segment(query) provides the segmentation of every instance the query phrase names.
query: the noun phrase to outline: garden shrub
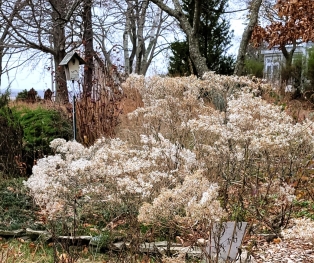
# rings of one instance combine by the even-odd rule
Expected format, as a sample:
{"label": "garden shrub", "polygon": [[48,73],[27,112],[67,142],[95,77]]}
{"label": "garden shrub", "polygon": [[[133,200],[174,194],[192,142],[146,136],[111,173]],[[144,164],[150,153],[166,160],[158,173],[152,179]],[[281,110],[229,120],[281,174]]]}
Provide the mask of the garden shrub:
{"label": "garden shrub", "polygon": [[[256,79],[234,76],[230,77],[207,73],[201,81],[195,77],[175,78],[145,77],[132,75],[124,85],[139,91],[143,99],[144,106],[128,114],[128,120],[121,124],[117,132],[118,138],[100,138],[95,144],[88,148],[79,143],[58,139],[53,140],[50,144],[55,154],[38,160],[38,164],[34,167],[32,176],[25,182],[36,202],[50,221],[55,222],[65,221],[75,225],[82,223],[82,218],[105,217],[104,210],[111,211],[115,207],[115,212],[106,216],[107,224],[112,223],[115,218],[120,218],[129,234],[127,237],[136,245],[141,237],[140,223],[145,224],[150,228],[150,238],[155,238],[154,233],[161,229],[171,237],[176,233],[182,236],[188,236],[193,243],[199,238],[209,239],[208,232],[214,222],[231,220],[252,222],[256,225],[263,225],[266,229],[277,232],[288,223],[295,196],[295,192],[313,154],[314,138],[313,134],[314,124],[310,121],[295,124],[292,119],[279,107],[272,105],[261,99],[258,95],[268,91],[269,86]],[[207,102],[200,96],[200,92],[210,94],[213,90],[220,93],[226,102],[224,111],[214,107],[212,102]]]}
{"label": "garden shrub", "polygon": [[303,94],[304,92],[304,97],[310,101],[312,103],[314,103],[314,60],[314,49],[313,47],[308,50],[308,53],[307,64],[304,75],[305,79],[304,89]]}
{"label": "garden shrub", "polygon": [[[133,76],[127,80],[126,85],[138,88],[144,100],[144,107],[138,109],[128,115],[130,120],[125,125],[121,125],[119,135],[123,138],[135,138],[137,134],[145,134],[158,132],[196,153],[198,164],[198,168],[204,171],[204,176],[214,183],[219,183],[221,204],[229,214],[229,219],[236,220],[247,220],[256,219],[272,231],[277,231],[289,221],[289,212],[293,204],[295,188],[289,186],[293,183],[299,186],[298,181],[312,155],[313,137],[312,127],[313,123],[309,121],[296,124],[281,108],[270,104],[263,100],[257,95],[270,92],[269,86],[256,79],[250,79],[243,77],[231,77],[221,76],[207,72],[202,81],[196,78],[157,78],[145,79],[138,76]],[[200,90],[203,94],[212,90],[219,91],[227,102],[226,109],[222,112],[211,107],[199,96]]]}
{"label": "garden shrub", "polygon": [[244,68],[246,76],[247,75],[252,75],[258,78],[263,78],[263,73],[264,63],[262,60],[258,59],[251,58],[247,58],[245,61],[245,68]]}
{"label": "garden shrub", "polygon": [[52,153],[49,147],[49,143],[56,138],[64,138],[68,140],[72,137],[72,131],[71,122],[63,116],[62,112],[60,111],[49,109],[45,109],[40,107],[32,109],[24,107],[22,108],[13,108],[12,110],[15,117],[18,122],[19,122],[23,129],[23,159],[27,162],[28,166],[32,167],[33,161],[46,155]]}
{"label": "garden shrub", "polygon": [[22,139],[23,133],[22,128],[19,123],[15,120],[14,115],[8,105],[9,101],[9,93],[5,93],[0,96],[0,125],[1,129],[0,136],[0,175],[2,174],[3,177],[9,177],[18,175],[21,171],[18,166],[17,163],[20,159],[22,152]]}
{"label": "garden shrub", "polygon": [[10,97],[10,93],[8,89],[7,91],[6,91],[3,93],[1,94],[0,92],[0,108],[7,107],[9,103]]}
{"label": "garden shrub", "polygon": [[16,100],[26,100],[27,99],[27,95],[28,93],[27,89],[22,90],[20,93],[19,91],[16,97]]}

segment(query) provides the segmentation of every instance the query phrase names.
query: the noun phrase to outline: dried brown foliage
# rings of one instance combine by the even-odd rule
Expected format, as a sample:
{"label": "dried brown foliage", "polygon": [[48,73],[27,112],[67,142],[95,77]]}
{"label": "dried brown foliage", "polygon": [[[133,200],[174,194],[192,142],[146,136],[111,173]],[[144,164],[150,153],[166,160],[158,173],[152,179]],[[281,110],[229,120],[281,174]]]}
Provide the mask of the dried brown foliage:
{"label": "dried brown foliage", "polygon": [[255,28],[252,36],[252,40],[255,46],[259,45],[264,41],[268,42],[270,48],[278,45],[280,47],[285,45],[291,43],[296,40],[300,40],[304,42],[313,41],[314,39],[314,25],[313,21],[314,13],[314,2],[306,0],[278,0],[277,4],[274,7],[281,21],[275,21],[265,27],[257,26]]}
{"label": "dried brown foliage", "polygon": [[91,96],[82,94],[82,97],[77,100],[76,105],[76,112],[78,136],[78,140],[85,145],[88,146],[92,145],[96,140],[102,136],[113,137],[115,133],[115,129],[119,122],[119,117],[122,112],[122,101],[125,97],[125,94],[120,86],[122,79],[115,66],[108,66],[97,57],[95,64],[96,64],[94,77],[95,75],[93,86],[97,88],[93,91]]}
{"label": "dried brown foliage", "polygon": [[99,95],[99,97],[95,100],[89,97],[85,97],[81,99],[76,103],[77,109],[77,120],[79,135],[79,141],[88,146],[92,145],[95,141],[97,139],[103,136],[113,137],[115,128],[119,122],[119,116],[122,111],[120,104],[122,94],[117,93],[112,95],[107,91],[102,91]]}
{"label": "dried brown foliage", "polygon": [[28,91],[27,96],[27,102],[31,103],[35,103],[37,94],[37,91],[33,88],[32,88]]}

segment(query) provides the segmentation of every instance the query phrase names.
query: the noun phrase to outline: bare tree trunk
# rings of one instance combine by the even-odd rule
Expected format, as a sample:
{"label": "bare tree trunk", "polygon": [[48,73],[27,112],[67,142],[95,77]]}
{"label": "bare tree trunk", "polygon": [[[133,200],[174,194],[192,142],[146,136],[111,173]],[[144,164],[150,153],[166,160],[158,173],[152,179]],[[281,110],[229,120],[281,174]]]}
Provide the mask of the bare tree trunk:
{"label": "bare tree trunk", "polygon": [[196,69],[197,73],[197,74],[199,77],[203,77],[204,73],[209,71],[208,67],[206,63],[206,58],[203,57],[200,52],[198,38],[195,36],[190,36],[189,38],[188,36],[189,42],[189,49],[190,57]]}
{"label": "bare tree trunk", "polygon": [[[127,9],[125,15],[125,27],[123,35],[123,45],[124,55],[125,73],[128,75],[132,73],[133,71],[133,64],[135,57],[137,53],[137,44],[138,46],[137,39],[136,21],[136,16],[135,11],[136,5],[137,4],[130,1],[126,1],[127,5]],[[130,55],[129,39],[130,39],[132,46],[131,53]]]}
{"label": "bare tree trunk", "polygon": [[283,46],[282,44],[281,49],[286,61],[286,67],[291,67],[292,63],[293,56],[297,46],[296,40],[294,40],[292,44],[293,44],[291,49],[289,52],[286,48],[284,44]]}
{"label": "bare tree trunk", "polygon": [[93,42],[93,36],[92,15],[92,0],[85,0],[84,2],[83,13],[82,17],[83,17],[84,32],[83,37],[83,43],[85,47],[85,61],[86,63],[84,67],[84,81],[83,92],[85,96],[90,96],[92,91],[93,81],[93,72],[94,66],[93,59],[94,55]]}
{"label": "bare tree trunk", "polygon": [[126,74],[128,75],[131,73],[130,64],[129,49],[128,38],[130,30],[131,24],[131,20],[130,18],[132,10],[131,9],[129,2],[128,3],[128,7],[126,13],[126,18],[125,29],[123,33],[123,41],[124,59],[124,63],[125,67],[124,69]]}
{"label": "bare tree trunk", "polygon": [[55,101],[59,103],[65,103],[69,102],[68,91],[66,77],[64,67],[59,65],[62,60],[66,54],[65,48],[66,44],[65,33],[64,23],[59,20],[60,13],[59,9],[65,12],[62,7],[62,3],[57,4],[56,0],[50,0],[50,2],[54,7],[58,7],[58,10],[54,8],[51,14],[53,22],[52,34],[53,42],[53,52],[55,68],[56,93]]}
{"label": "bare tree trunk", "polygon": [[3,42],[0,41],[0,86],[1,88],[1,83],[3,71],[3,64],[2,66],[3,62],[4,50],[3,46]]}
{"label": "bare tree trunk", "polygon": [[281,85],[281,92],[284,96],[284,86],[288,85],[289,79],[294,77],[292,71],[293,71],[292,66],[293,56],[297,46],[296,40],[294,40],[293,43],[292,47],[290,51],[287,50],[285,45],[281,45],[282,54],[284,55],[285,59],[285,65],[282,67],[281,72]]}
{"label": "bare tree trunk", "polygon": [[245,57],[247,49],[247,47],[251,38],[254,28],[258,21],[258,16],[259,10],[263,0],[253,0],[253,2],[251,5],[250,17],[249,22],[243,33],[239,49],[235,67],[234,74],[240,76],[243,74],[245,63]]}
{"label": "bare tree trunk", "polygon": [[201,0],[195,0],[194,15],[192,24],[190,24],[187,17],[185,16],[180,3],[178,0],[173,0],[174,8],[171,8],[167,5],[161,0],[150,0],[160,8],[171,16],[175,17],[179,22],[182,29],[186,35],[189,43],[189,47],[190,57],[196,69],[198,77],[202,77],[205,72],[209,71],[208,67],[206,63],[206,59],[202,56],[200,51],[198,38],[197,36],[199,28],[200,18],[200,8]]}
{"label": "bare tree trunk", "polygon": [[140,74],[142,66],[142,64],[143,56],[145,52],[144,27],[146,15],[146,13],[148,6],[149,2],[150,1],[146,0],[142,2],[141,7],[141,8],[136,15],[137,15],[138,25],[138,30],[137,34],[138,42],[136,53],[136,60],[135,73]]}
{"label": "bare tree trunk", "polygon": [[[100,30],[100,32],[105,32],[105,36],[109,32],[107,40],[113,41],[117,43],[116,39],[110,39],[112,35],[118,35],[120,30],[123,36],[122,43],[124,55],[123,55],[125,74],[128,75],[134,72],[135,74],[145,75],[154,57],[155,57],[168,47],[166,43],[161,43],[156,40],[164,35],[164,40],[168,41],[166,36],[174,27],[172,19],[168,19],[168,15],[155,5],[149,0],[112,0],[110,6],[109,11],[104,13],[102,18],[98,18],[100,22],[95,30]],[[102,41],[101,33],[93,35],[95,38],[106,58],[107,59],[104,46],[106,41]],[[105,30],[104,26],[106,17],[111,17],[110,22],[109,22],[112,26]],[[120,45],[117,44],[117,49],[120,50]],[[111,50],[109,50],[106,54],[110,54]],[[116,48],[111,49],[115,52]]]}
{"label": "bare tree trunk", "polygon": [[140,73],[142,75],[146,75],[148,68],[152,61],[154,55],[154,51],[156,47],[157,43],[157,37],[160,33],[161,28],[161,24],[160,21],[162,21],[162,14],[161,9],[155,16],[153,20],[152,28],[151,30],[149,39],[150,39],[148,46],[145,51],[145,54],[143,54],[143,58],[142,65]]}
{"label": "bare tree trunk", "polygon": [[54,56],[55,66],[56,90],[56,94],[55,101],[59,103],[65,103],[69,102],[68,91],[66,78],[65,71],[63,66],[59,66],[60,63],[65,56],[66,54],[65,50],[57,52],[56,53]]}

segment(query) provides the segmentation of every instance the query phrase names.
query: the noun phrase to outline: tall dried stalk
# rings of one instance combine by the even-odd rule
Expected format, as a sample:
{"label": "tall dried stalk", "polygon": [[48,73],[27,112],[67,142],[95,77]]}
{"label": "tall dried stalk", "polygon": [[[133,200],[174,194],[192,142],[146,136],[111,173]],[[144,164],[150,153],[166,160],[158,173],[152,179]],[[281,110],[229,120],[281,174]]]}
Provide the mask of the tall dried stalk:
{"label": "tall dried stalk", "polygon": [[119,122],[119,117],[122,112],[122,106],[121,102],[125,95],[120,85],[122,81],[122,79],[115,66],[108,66],[96,56],[95,63],[96,65],[95,70],[93,88],[91,96],[81,96],[76,103],[77,132],[79,141],[85,145],[88,146],[92,145],[95,141],[102,136],[111,137],[115,136],[115,129]]}

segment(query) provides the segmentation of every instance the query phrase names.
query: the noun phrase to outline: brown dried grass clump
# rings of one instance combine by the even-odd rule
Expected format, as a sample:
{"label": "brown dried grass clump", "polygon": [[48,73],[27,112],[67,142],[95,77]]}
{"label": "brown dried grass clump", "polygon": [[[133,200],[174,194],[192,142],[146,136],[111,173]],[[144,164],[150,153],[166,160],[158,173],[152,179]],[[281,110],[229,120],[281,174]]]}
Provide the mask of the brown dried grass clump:
{"label": "brown dried grass clump", "polygon": [[30,103],[25,100],[12,100],[8,103],[10,108],[22,109],[26,109],[35,110],[39,108],[41,108],[49,110],[54,110],[59,111],[66,115],[70,118],[73,116],[70,114],[72,109],[72,105],[70,103],[68,104],[64,104],[56,103],[52,101],[42,100],[38,100],[38,101],[34,103]]}
{"label": "brown dried grass clump", "polygon": [[78,100],[76,104],[77,122],[78,136],[78,140],[85,145],[88,146],[92,145],[97,139],[103,136],[108,137],[114,137],[115,133],[115,129],[119,122],[119,116],[121,115],[123,107],[121,101],[123,97],[123,93],[110,94],[110,92],[103,91],[99,95],[97,99],[93,99],[90,97],[84,97]]}

